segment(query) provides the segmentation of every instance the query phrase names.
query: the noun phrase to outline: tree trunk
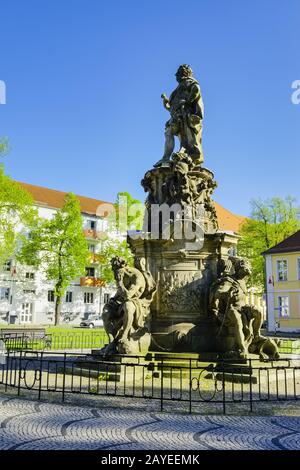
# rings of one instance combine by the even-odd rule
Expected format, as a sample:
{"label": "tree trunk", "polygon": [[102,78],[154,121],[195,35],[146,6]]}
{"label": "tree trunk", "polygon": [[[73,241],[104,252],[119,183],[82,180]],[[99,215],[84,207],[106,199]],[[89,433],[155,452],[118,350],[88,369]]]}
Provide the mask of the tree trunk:
{"label": "tree trunk", "polygon": [[59,296],[56,297],[55,306],[55,320],[54,324],[55,326],[59,325],[60,321],[61,307],[61,297]]}

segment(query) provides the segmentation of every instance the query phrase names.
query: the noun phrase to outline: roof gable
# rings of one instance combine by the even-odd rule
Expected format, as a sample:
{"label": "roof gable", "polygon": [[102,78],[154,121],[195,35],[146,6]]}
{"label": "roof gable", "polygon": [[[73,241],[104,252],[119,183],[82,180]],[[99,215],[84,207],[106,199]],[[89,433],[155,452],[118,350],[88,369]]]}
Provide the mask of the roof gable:
{"label": "roof gable", "polygon": [[281,242],[262,253],[263,255],[275,253],[284,253],[291,252],[300,251],[300,230],[299,230]]}

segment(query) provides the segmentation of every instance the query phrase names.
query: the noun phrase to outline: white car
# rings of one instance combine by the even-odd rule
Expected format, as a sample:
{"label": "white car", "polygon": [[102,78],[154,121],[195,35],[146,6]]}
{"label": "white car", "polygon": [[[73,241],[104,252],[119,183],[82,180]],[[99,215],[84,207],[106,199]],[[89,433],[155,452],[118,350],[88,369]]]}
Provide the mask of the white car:
{"label": "white car", "polygon": [[103,321],[101,317],[99,316],[92,316],[87,319],[82,321],[80,324],[81,327],[85,327],[92,328],[99,327],[97,328],[103,327]]}

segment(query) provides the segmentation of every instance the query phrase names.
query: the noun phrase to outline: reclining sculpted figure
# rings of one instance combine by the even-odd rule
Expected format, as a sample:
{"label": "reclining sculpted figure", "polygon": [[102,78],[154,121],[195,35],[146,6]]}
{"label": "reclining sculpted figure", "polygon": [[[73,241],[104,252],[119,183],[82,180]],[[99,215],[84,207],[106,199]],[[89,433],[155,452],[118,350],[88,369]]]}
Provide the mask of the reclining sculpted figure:
{"label": "reclining sculpted figure", "polygon": [[262,311],[254,305],[247,304],[247,290],[246,281],[251,272],[249,262],[242,258],[234,258],[232,257],[227,260],[219,260],[218,270],[219,278],[212,286],[210,292],[210,310],[211,314],[215,315],[220,324],[220,328],[218,334],[220,334],[224,327],[231,327],[234,331],[235,343],[236,347],[235,351],[227,351],[228,354],[235,355],[241,358],[246,358],[248,352],[259,354],[261,359],[275,358],[279,358],[278,345],[274,340],[261,336],[260,331],[262,323]]}

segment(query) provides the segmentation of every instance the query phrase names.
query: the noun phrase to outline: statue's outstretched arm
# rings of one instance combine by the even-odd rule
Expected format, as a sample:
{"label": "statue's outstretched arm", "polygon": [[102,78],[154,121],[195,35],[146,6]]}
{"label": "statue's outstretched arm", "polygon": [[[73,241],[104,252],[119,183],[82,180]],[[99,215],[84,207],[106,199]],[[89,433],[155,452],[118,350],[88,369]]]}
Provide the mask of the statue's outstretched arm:
{"label": "statue's outstretched arm", "polygon": [[165,109],[170,110],[170,105],[168,97],[164,94],[162,94],[161,97],[163,101],[163,106],[164,104]]}

